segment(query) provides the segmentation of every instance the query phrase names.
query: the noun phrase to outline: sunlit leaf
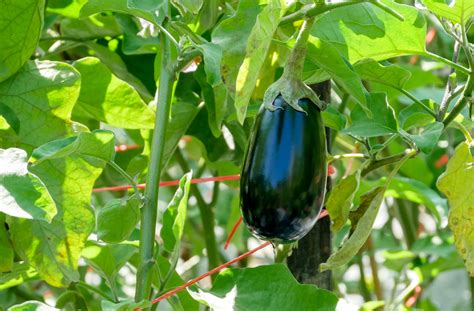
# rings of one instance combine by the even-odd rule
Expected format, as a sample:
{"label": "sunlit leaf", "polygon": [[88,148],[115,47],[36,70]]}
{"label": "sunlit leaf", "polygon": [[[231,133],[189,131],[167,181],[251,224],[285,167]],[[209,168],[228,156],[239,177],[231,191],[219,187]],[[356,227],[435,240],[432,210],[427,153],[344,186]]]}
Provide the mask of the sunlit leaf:
{"label": "sunlit leaf", "polygon": [[[13,148],[5,150],[0,148],[0,211],[10,216],[31,219],[35,219],[50,222],[57,212],[56,206],[54,201],[43,182],[34,174],[28,171],[27,155],[24,150]],[[0,221],[0,226],[3,222],[4,221]]]}
{"label": "sunlit leaf", "polygon": [[422,0],[422,2],[430,11],[439,16],[447,19],[455,23],[464,24],[468,22],[470,18],[474,15],[474,2],[471,0],[459,0],[451,1],[449,5],[443,0]]}
{"label": "sunlit leaf", "polygon": [[299,284],[285,265],[277,264],[275,265],[265,265],[254,268],[230,269],[225,270],[219,273],[215,281],[211,290],[207,291],[197,288],[189,288],[188,290],[193,298],[204,303],[214,310],[321,310],[335,310],[338,299],[336,295],[324,289],[319,289],[313,285],[307,285]]}
{"label": "sunlit leaf", "polygon": [[43,26],[43,19],[45,0],[26,0],[22,1],[12,0],[3,0],[1,4],[0,17],[0,41],[2,46],[0,50],[0,82],[1,82],[12,76],[16,71],[20,69],[33,54],[37,45]]}
{"label": "sunlit leaf", "polygon": [[469,150],[469,144],[463,141],[456,149],[454,154],[448,163],[446,172],[441,175],[437,182],[438,188],[447,196],[450,207],[449,222],[449,228],[453,231],[456,247],[461,256],[465,261],[466,267],[472,277],[474,274],[474,207],[472,203],[474,200],[474,157]]}

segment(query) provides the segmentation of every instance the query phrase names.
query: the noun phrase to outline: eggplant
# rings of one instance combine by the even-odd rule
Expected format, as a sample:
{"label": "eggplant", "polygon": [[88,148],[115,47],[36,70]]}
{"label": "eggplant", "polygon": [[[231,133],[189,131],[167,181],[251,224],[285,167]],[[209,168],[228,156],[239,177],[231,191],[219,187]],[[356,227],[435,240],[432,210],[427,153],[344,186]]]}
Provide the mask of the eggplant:
{"label": "eggplant", "polygon": [[269,110],[262,106],[256,118],[246,151],[241,175],[240,188],[240,205],[243,219],[249,230],[256,236],[262,239],[278,243],[291,243],[304,237],[313,227],[323,206],[326,188],[327,173],[325,129],[322,120],[320,109],[311,101],[305,98],[298,100],[298,104],[305,112],[298,111],[291,107],[281,96],[277,96],[273,102],[273,111]]}

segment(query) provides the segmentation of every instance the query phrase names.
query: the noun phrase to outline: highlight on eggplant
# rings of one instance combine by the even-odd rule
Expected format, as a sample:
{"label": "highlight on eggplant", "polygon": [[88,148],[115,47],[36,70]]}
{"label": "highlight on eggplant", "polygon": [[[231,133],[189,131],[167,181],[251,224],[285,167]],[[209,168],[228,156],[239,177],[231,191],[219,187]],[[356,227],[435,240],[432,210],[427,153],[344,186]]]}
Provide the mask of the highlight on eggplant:
{"label": "highlight on eggplant", "polygon": [[262,106],[256,118],[247,149],[241,174],[240,191],[241,201],[240,205],[244,221],[251,232],[262,239],[278,243],[290,243],[300,239],[308,233],[315,224],[323,205],[326,188],[327,171],[325,131],[319,107],[307,98],[299,99],[298,104],[305,112],[297,111],[284,100],[282,96],[277,96],[272,105],[277,109],[269,110]]}

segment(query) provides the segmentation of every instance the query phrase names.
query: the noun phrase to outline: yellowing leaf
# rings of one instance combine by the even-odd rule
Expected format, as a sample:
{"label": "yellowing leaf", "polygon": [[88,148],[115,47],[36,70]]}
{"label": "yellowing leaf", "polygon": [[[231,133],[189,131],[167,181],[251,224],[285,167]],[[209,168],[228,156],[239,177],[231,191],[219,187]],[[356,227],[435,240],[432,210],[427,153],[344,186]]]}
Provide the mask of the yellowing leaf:
{"label": "yellowing leaf", "polygon": [[474,274],[474,158],[469,149],[469,144],[466,142],[461,144],[457,147],[453,156],[448,163],[446,171],[438,178],[437,186],[447,197],[451,209],[448,220],[449,226],[453,232],[456,246],[463,259],[465,260],[466,267],[472,277]]}

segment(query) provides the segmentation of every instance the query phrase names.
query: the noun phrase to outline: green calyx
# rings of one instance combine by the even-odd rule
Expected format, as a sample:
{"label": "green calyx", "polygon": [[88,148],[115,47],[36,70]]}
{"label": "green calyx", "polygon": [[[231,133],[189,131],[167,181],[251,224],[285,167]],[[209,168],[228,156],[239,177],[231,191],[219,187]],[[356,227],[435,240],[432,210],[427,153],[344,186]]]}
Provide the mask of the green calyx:
{"label": "green calyx", "polygon": [[310,100],[317,105],[320,110],[326,109],[327,105],[326,103],[320,100],[314,91],[300,80],[298,79],[290,78],[282,77],[271,85],[266,91],[263,99],[263,103],[266,109],[273,111],[284,108],[274,106],[273,103],[276,98],[281,95],[285,101],[294,109],[298,111],[306,113],[306,112],[298,103],[300,99],[306,98]]}
{"label": "green calyx", "polygon": [[264,94],[263,103],[266,109],[273,111],[283,108],[273,106],[274,101],[280,94],[285,101],[295,110],[306,113],[306,111],[298,104],[299,100],[306,98],[310,100],[317,105],[320,110],[326,109],[327,104],[321,101],[312,89],[302,82],[302,75],[306,53],[306,46],[314,19],[310,19],[304,21],[297,38],[296,42],[286,63],[283,74],[280,79],[273,83]]}

